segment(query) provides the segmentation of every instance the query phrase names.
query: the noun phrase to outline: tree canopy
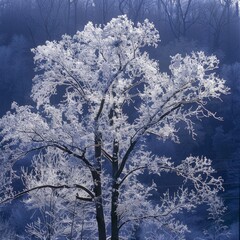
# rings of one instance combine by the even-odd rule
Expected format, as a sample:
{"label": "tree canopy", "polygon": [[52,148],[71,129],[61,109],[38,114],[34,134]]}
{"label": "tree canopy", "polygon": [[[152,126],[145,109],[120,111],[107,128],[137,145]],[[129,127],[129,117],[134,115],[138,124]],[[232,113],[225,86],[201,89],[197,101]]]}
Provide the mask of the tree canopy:
{"label": "tree canopy", "polygon": [[[78,239],[95,238],[116,240],[133,234],[137,226],[151,225],[157,228],[142,233],[154,240],[153,233],[166,239],[176,236],[182,240],[189,229],[178,217],[182,212],[195,210],[199,204],[208,204],[212,218],[217,221],[224,209],[220,200],[216,200],[218,191],[222,189],[222,177],[216,178],[210,160],[206,158],[190,156],[179,163],[175,163],[168,157],[154,155],[148,143],[148,139],[151,135],[156,143],[169,139],[179,143],[178,128],[184,128],[195,138],[194,121],[206,117],[218,118],[215,112],[208,108],[207,103],[228,93],[229,89],[225,85],[225,81],[215,74],[219,61],[215,56],[207,56],[202,52],[193,52],[189,55],[183,56],[179,54],[172,56],[168,72],[161,73],[158,61],[151,58],[147,52],[150,47],[156,47],[160,40],[158,30],[147,20],[136,25],[123,14],[102,26],[94,25],[90,22],[72,37],[65,35],[58,41],[47,41],[45,45],[39,46],[33,50],[37,73],[34,78],[31,96],[34,106],[20,106],[14,102],[11,109],[0,121],[1,137],[1,164],[4,170],[0,173],[2,185],[0,195],[3,202],[16,198],[25,194],[29,196],[24,200],[28,207],[40,210],[39,218],[27,228],[29,233],[39,239],[45,239],[47,235],[55,238]],[[176,175],[182,183],[176,191],[159,192],[154,180],[148,187],[138,177],[145,174],[163,176],[170,174]],[[20,176],[13,169],[14,164],[27,156],[32,158],[31,167],[22,170],[21,176],[25,189],[19,192],[14,191],[12,180]],[[158,201],[152,197],[157,194]]]}

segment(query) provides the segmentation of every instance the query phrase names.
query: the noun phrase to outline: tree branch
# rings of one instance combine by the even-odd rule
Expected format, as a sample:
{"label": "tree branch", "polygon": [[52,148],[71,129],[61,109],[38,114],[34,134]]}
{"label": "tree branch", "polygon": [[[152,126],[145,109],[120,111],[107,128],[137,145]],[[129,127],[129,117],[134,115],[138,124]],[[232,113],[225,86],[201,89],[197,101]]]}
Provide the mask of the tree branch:
{"label": "tree branch", "polygon": [[53,147],[54,146],[59,149],[77,158],[82,160],[90,169],[91,171],[93,167],[93,165],[85,158],[84,153],[81,155],[75,153],[65,146],[63,146],[57,143],[53,143]]}
{"label": "tree branch", "polygon": [[87,188],[83,186],[78,184],[74,184],[73,186],[75,186],[75,187],[83,190],[88,193],[91,197],[93,199],[95,197],[93,192],[88,189]]}
{"label": "tree branch", "polygon": [[121,181],[120,180],[119,186],[121,186],[123,182],[124,182],[127,177],[128,177],[133,173],[139,170],[143,169],[147,169],[149,167],[145,166],[141,166],[143,167],[139,167],[137,168],[132,170],[125,175]]}
{"label": "tree branch", "polygon": [[78,196],[79,200],[81,198],[82,200],[85,199],[85,200],[88,199],[88,200],[92,199],[92,200],[94,199],[94,195],[90,190],[83,186],[78,184],[74,184],[73,186],[63,185],[56,186],[48,184],[47,185],[43,185],[34,187],[30,189],[25,190],[13,196],[3,200],[0,203],[1,204],[5,203],[18,198],[24,195],[33,191],[42,189],[46,188],[57,189],[61,189],[65,188],[69,189],[74,188],[78,188],[83,190],[91,196],[91,198],[84,198]]}
{"label": "tree branch", "polygon": [[136,140],[132,142],[131,143],[123,158],[121,163],[117,172],[116,177],[117,178],[120,176],[123,170],[127,160],[129,156],[134,149],[135,146],[137,142],[137,140]]}
{"label": "tree branch", "polygon": [[164,214],[153,215],[145,216],[141,216],[137,218],[138,217],[131,219],[129,219],[124,222],[119,226],[119,231],[126,223],[134,221],[138,221],[146,219],[148,219],[152,218],[158,221],[161,221],[157,218],[164,217],[165,217],[172,213],[175,210],[180,209],[185,206],[183,205],[185,204],[181,204],[177,206],[176,207],[171,209],[167,212]]}
{"label": "tree branch", "polygon": [[105,156],[111,163],[113,160],[112,156],[108,153],[102,148],[101,150],[104,157]]}

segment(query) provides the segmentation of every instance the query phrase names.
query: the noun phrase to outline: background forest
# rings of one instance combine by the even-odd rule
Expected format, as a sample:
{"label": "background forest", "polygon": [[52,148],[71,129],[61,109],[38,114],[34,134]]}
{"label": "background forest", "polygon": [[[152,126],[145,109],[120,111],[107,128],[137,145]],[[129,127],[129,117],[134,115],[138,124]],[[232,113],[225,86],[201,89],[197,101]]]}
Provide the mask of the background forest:
{"label": "background forest", "polygon": [[[192,141],[191,136],[180,133],[181,144],[176,144],[169,141],[164,143],[163,148],[152,146],[155,152],[166,156],[171,155],[176,161],[190,155],[203,155],[213,160],[213,166],[224,179],[225,192],[221,194],[228,209],[224,217],[226,224],[230,228],[231,234],[230,239],[238,239],[239,227],[239,197],[240,109],[240,27],[239,2],[234,0],[0,0],[0,115],[5,114],[10,108],[13,101],[23,104],[31,104],[30,94],[34,72],[33,55],[30,49],[45,43],[46,40],[59,40],[64,33],[72,35],[78,30],[82,30],[85,24],[90,21],[96,24],[105,24],[114,17],[125,14],[136,23],[148,18],[160,32],[161,43],[157,49],[151,50],[150,55],[159,60],[161,71],[168,71],[170,57],[178,53],[185,54],[193,51],[202,50],[208,55],[215,54],[220,60],[220,66],[217,73],[226,80],[227,86],[231,88],[231,94],[223,97],[223,103],[211,103],[211,109],[216,109],[218,116],[223,117],[224,121],[217,121],[213,119],[205,119],[196,124],[197,134],[196,141]],[[0,220],[3,226],[7,221],[8,231],[22,235],[31,215],[27,215],[23,206],[20,201],[14,201],[0,209]],[[207,220],[197,215],[194,219],[185,220],[203,228],[208,225]],[[160,183],[159,188],[175,188],[174,184],[169,181]],[[193,232],[188,239],[192,239],[197,236],[197,232]],[[2,231],[6,231],[5,227],[0,228],[0,240]],[[147,177],[144,181],[148,181]]]}

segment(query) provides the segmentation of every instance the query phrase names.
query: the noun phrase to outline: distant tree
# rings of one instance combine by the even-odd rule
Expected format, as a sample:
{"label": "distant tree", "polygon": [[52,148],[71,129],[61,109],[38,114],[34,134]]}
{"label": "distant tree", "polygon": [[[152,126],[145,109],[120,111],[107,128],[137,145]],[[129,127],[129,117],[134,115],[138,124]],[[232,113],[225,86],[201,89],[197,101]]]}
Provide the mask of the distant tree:
{"label": "distant tree", "polygon": [[229,36],[229,24],[234,20],[235,16],[234,11],[235,13],[234,6],[234,0],[212,0],[210,1],[206,1],[202,4],[205,10],[203,10],[201,16],[201,20],[204,25],[210,27],[210,33],[212,36],[212,48],[215,50],[219,49],[221,44],[222,37],[227,31]]}
{"label": "distant tree", "polygon": [[186,37],[187,31],[191,28],[193,24],[195,24],[199,17],[198,1],[194,0],[160,0],[160,2],[165,13],[171,30],[175,38],[179,39],[181,37]]}
{"label": "distant tree", "polygon": [[14,230],[15,229],[12,229],[7,221],[6,222],[0,219],[0,235],[2,239],[13,240],[17,239],[16,238],[16,234]]}
{"label": "distant tree", "polygon": [[[174,163],[170,158],[158,156],[151,152],[147,139],[152,136],[156,144],[160,141],[168,139],[179,143],[178,129],[184,125],[191,135],[195,136],[193,121],[205,117],[218,117],[207,108],[207,102],[212,99],[220,99],[221,95],[228,93],[228,89],[214,71],[218,66],[218,61],[215,56],[207,56],[202,52],[193,53],[184,57],[179,54],[172,57],[170,67],[170,74],[160,72],[158,62],[150,58],[144,50],[148,46],[157,46],[159,35],[153,24],[146,20],[136,26],[125,16],[119,16],[102,27],[88,23],[83,30],[72,37],[64,35],[60,41],[49,41],[33,50],[38,73],[33,80],[32,99],[37,106],[20,106],[16,103],[12,103],[12,111],[7,113],[0,121],[1,137],[1,187],[0,195],[2,203],[24,195],[28,196],[25,200],[26,205],[37,209],[44,214],[27,229],[39,239],[44,239],[43,235],[73,239],[86,239],[87,234],[93,234],[92,238],[117,240],[129,236],[137,226],[144,223],[155,225],[154,231],[143,233],[149,236],[154,233],[173,238],[183,239],[188,230],[187,226],[178,219],[179,214],[196,209],[199,204],[215,205],[215,196],[222,187],[222,179],[214,177],[210,159],[190,156],[178,163]],[[162,177],[175,175],[180,186],[174,191],[159,192],[154,182],[148,186],[140,181],[142,173]],[[12,182],[18,176],[13,170],[14,164],[27,156],[33,156],[31,165],[20,174],[25,188],[22,192],[14,192]]]}
{"label": "distant tree", "polygon": [[31,79],[33,75],[28,70],[28,65],[32,66],[31,53],[29,49],[29,42],[22,36],[14,36],[9,44],[0,46],[0,90],[2,93],[0,97],[0,101],[2,102],[1,106],[0,115],[2,116],[6,111],[6,110],[10,108],[12,101],[20,101],[26,105],[28,98],[27,100],[26,92],[30,93],[31,89]]}
{"label": "distant tree", "polygon": [[[90,9],[95,6],[94,0],[66,0],[64,5],[61,7],[63,7],[62,12],[64,13],[62,14],[66,16],[67,32],[67,34],[71,33],[76,32],[80,25],[82,26],[87,14],[88,14],[89,9]],[[64,9],[65,7],[65,11]]]}
{"label": "distant tree", "polygon": [[139,20],[144,18],[145,16],[149,14],[150,10],[153,10],[156,6],[156,5],[155,1],[139,0],[118,0],[118,8],[121,13],[122,14],[126,14],[135,22],[139,21]]}
{"label": "distant tree", "polygon": [[196,240],[224,240],[229,239],[230,235],[231,235],[227,228],[224,224],[222,217],[225,213],[227,209],[226,208],[224,205],[223,201],[219,198],[215,198],[212,200],[216,203],[207,209],[207,210],[209,213],[209,217],[210,223],[207,230],[206,228],[204,231],[204,237],[198,237],[194,239]]}

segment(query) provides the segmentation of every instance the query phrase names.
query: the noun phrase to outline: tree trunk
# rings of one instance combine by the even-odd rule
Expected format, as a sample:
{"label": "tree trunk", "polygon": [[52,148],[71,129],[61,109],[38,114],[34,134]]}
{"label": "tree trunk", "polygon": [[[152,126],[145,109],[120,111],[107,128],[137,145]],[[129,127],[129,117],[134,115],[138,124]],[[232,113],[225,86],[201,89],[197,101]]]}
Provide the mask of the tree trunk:
{"label": "tree trunk", "polygon": [[95,202],[96,213],[96,217],[98,228],[98,232],[99,240],[106,240],[106,229],[104,215],[103,207],[102,194],[101,178],[99,173],[98,172],[94,172],[93,174],[95,183],[94,184]]}
{"label": "tree trunk", "polygon": [[119,240],[119,236],[118,221],[119,219],[117,214],[118,198],[119,197],[118,186],[116,182],[113,182],[112,190],[111,209],[111,240]]}
{"label": "tree trunk", "polygon": [[119,240],[119,234],[118,223],[119,219],[117,214],[117,210],[119,194],[119,186],[117,182],[118,163],[118,155],[119,147],[118,140],[117,142],[115,139],[113,148],[112,175],[112,189],[111,208],[111,240]]}
{"label": "tree trunk", "polygon": [[102,192],[101,173],[101,133],[97,131],[96,130],[95,137],[95,156],[96,162],[97,164],[96,169],[92,170],[92,174],[94,182],[95,205],[96,209],[96,217],[98,228],[98,232],[99,240],[106,240],[106,229],[104,216],[103,205]]}
{"label": "tree trunk", "polygon": [[70,0],[68,0],[67,3],[67,15],[66,24],[66,28],[67,34],[70,34],[70,3],[71,5]]}
{"label": "tree trunk", "polygon": [[78,16],[77,14],[78,0],[75,0],[74,3],[74,32],[78,31],[77,30]]}
{"label": "tree trunk", "polygon": [[236,7],[235,5],[236,11],[236,16],[239,17],[239,4],[240,3],[236,2]]}

